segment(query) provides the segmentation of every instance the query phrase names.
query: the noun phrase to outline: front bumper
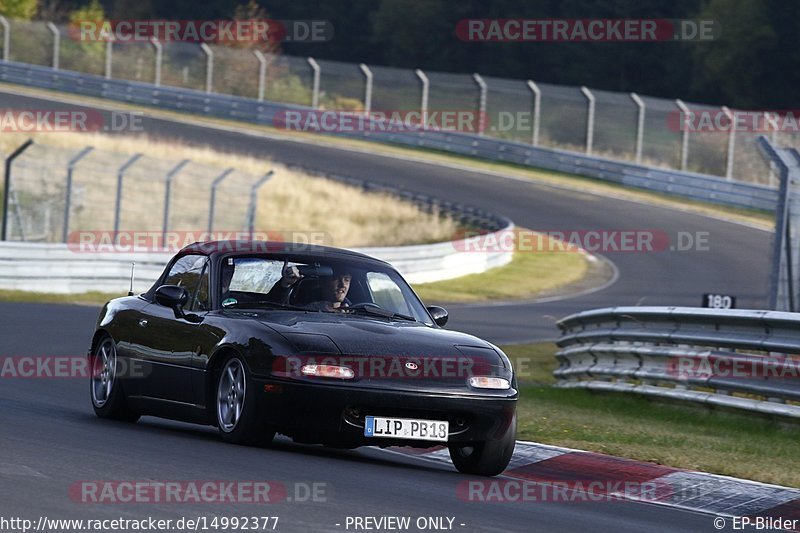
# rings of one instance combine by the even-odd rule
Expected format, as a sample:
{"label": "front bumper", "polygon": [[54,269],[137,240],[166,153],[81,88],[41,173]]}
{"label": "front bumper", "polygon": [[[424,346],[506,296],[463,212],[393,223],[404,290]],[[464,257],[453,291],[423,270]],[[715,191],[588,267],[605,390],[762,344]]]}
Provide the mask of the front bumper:
{"label": "front bumper", "polygon": [[501,438],[513,421],[517,398],[516,390],[507,391],[509,396],[469,396],[453,394],[344,387],[334,385],[301,383],[255,379],[260,401],[260,411],[266,422],[278,432],[287,435],[300,442],[329,444],[343,446],[401,446],[430,447],[445,444],[440,442],[364,437],[364,419],[366,415],[449,421],[450,433],[447,444],[463,445]]}

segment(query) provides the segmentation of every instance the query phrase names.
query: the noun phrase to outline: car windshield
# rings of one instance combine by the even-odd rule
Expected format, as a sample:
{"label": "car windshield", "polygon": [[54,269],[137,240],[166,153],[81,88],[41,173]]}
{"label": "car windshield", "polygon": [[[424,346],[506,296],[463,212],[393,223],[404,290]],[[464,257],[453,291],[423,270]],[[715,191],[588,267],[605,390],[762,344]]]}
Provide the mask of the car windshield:
{"label": "car windshield", "polygon": [[430,318],[422,304],[402,277],[390,267],[369,262],[348,260],[333,260],[323,257],[305,258],[281,257],[227,257],[222,260],[220,271],[220,300],[223,308],[285,308],[348,315],[368,315],[393,319],[431,323]]}

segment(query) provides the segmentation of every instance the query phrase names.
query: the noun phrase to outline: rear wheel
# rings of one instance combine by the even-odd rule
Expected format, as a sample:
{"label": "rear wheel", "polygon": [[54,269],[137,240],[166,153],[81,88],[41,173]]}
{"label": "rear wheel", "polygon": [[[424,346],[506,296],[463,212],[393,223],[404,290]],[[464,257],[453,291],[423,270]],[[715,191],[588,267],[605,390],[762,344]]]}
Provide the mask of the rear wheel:
{"label": "rear wheel", "polygon": [[140,415],[131,411],[127,406],[125,397],[119,382],[116,346],[112,338],[104,335],[97,343],[90,358],[90,395],[94,411],[98,417],[131,422],[137,421]]}
{"label": "rear wheel", "polygon": [[223,440],[230,443],[246,445],[264,445],[272,441],[275,432],[266,426],[258,417],[255,391],[245,365],[238,356],[233,355],[224,361],[216,380],[216,419],[220,434]]}
{"label": "rear wheel", "polygon": [[505,433],[500,439],[479,442],[468,446],[450,446],[449,451],[452,462],[458,471],[465,474],[490,476],[494,476],[503,472],[510,462],[515,447],[516,431],[516,413]]}

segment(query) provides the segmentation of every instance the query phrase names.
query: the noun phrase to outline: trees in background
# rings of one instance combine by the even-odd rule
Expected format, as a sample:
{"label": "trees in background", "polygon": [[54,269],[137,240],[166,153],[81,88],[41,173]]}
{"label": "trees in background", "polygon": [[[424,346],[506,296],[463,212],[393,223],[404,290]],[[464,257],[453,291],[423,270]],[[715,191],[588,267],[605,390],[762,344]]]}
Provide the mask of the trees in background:
{"label": "trees in background", "polygon": [[[619,91],[634,91],[644,94],[739,107],[785,108],[793,106],[795,88],[800,77],[800,3],[795,0],[654,0],[646,2],[631,0],[436,0],[257,0],[257,4],[274,19],[322,19],[330,21],[336,30],[333,41],[321,44],[287,43],[283,48],[286,53],[352,62],[454,72],[478,72],[487,75],[569,85],[587,85],[594,88]],[[575,42],[568,43],[530,42],[519,43],[465,42],[458,39],[454,30],[459,20],[467,18],[635,18],[712,19],[718,21],[723,31],[719,39],[709,42],[601,43]],[[100,0],[109,18],[202,19],[232,18],[247,0],[173,0],[166,2],[151,0]],[[90,0],[38,0],[39,15],[68,17],[71,10],[90,4]],[[37,0],[0,0],[0,13],[16,18],[30,18],[36,14]]]}

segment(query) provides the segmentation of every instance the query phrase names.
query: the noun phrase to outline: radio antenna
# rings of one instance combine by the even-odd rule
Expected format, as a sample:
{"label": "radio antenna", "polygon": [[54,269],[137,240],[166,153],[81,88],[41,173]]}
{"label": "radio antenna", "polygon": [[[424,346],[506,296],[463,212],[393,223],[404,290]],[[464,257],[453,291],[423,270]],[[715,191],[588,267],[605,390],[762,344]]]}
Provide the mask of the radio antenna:
{"label": "radio antenna", "polygon": [[128,294],[128,296],[132,296],[134,295],[133,288],[134,281],[135,267],[135,261],[132,261],[131,266],[130,284],[130,288]]}

